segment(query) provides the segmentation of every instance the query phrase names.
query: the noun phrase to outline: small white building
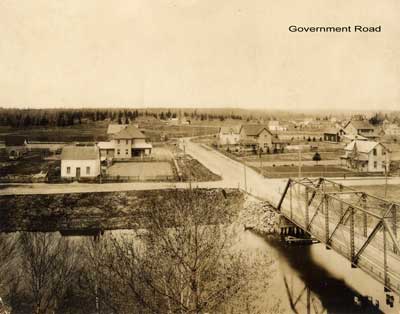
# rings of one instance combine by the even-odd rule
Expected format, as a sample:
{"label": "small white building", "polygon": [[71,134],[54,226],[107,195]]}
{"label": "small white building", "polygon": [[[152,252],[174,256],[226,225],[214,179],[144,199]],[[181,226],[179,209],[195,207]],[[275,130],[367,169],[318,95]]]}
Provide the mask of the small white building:
{"label": "small white building", "polygon": [[268,129],[271,131],[287,131],[287,127],[283,125],[280,124],[280,121],[276,120],[270,120],[268,123]]}
{"label": "small white building", "polygon": [[67,146],[63,148],[61,155],[61,178],[74,178],[78,179],[83,178],[94,178],[100,175],[100,155],[99,150],[97,146]]}
{"label": "small white building", "polygon": [[218,141],[219,145],[236,145],[239,143],[240,137],[240,126],[225,126],[220,128],[220,130],[218,134]]}
{"label": "small white building", "polygon": [[351,169],[361,172],[384,172],[386,168],[390,162],[390,157],[389,150],[382,144],[378,142],[372,141],[365,141],[355,140],[348,144],[345,148],[345,155],[340,157],[346,161],[346,166]]}

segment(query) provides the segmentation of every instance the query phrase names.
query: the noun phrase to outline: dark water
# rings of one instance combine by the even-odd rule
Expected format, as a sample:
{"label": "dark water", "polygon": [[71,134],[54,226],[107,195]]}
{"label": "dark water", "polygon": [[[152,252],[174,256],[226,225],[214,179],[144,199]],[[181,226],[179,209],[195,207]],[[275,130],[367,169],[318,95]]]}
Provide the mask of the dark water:
{"label": "dark water", "polygon": [[350,263],[332,250],[327,250],[323,244],[290,246],[281,241],[279,236],[261,237],[249,231],[245,231],[241,238],[241,242],[249,249],[268,250],[276,261],[277,270],[270,289],[282,300],[282,307],[288,313],[396,313],[400,313],[400,305],[398,296],[394,296],[394,304],[393,309],[386,304],[386,295],[383,286],[358,269],[351,268]]}

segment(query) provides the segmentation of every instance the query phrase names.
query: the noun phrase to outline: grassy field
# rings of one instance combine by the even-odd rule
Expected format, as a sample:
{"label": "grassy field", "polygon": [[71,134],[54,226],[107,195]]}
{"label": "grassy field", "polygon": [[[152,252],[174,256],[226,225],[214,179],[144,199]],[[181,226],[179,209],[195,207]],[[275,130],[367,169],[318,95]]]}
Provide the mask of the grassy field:
{"label": "grassy field", "polygon": [[107,139],[106,132],[108,123],[102,121],[100,122],[85,124],[63,127],[58,127],[42,128],[38,127],[28,128],[10,128],[4,127],[0,128],[0,141],[4,141],[5,135],[22,135],[27,137],[29,141],[54,142],[72,142],[76,141],[81,142],[102,141]]}
{"label": "grassy field", "polygon": [[[103,121],[98,122],[64,127],[56,127],[42,128],[38,127],[28,128],[22,128],[0,127],[0,141],[4,141],[5,135],[22,135],[27,137],[30,141],[53,142],[83,142],[104,141],[108,139],[106,132],[109,122]],[[218,127],[205,126],[199,125],[183,125],[179,126],[171,125],[167,125],[164,123],[156,120],[151,123],[140,123],[139,126],[149,138],[153,142],[158,142],[162,140],[162,137],[172,138],[213,134],[218,132]]]}
{"label": "grassy field", "polygon": [[55,165],[61,163],[58,161],[49,161],[44,159],[47,154],[45,152],[37,151],[30,151],[20,159],[11,161],[7,160],[3,160],[1,163],[2,165],[0,168],[0,177],[9,176],[22,176],[38,174],[38,173],[43,172],[45,173],[49,171],[49,169]]}
{"label": "grassy field", "polygon": [[[302,166],[301,171],[301,177],[340,177],[345,175],[349,175],[353,176],[354,173],[346,169],[340,167],[332,166],[314,165],[316,166]],[[294,166],[277,166],[275,167],[262,167],[262,169],[253,167],[253,168],[262,173],[265,177],[271,178],[275,178],[298,177],[298,167]]]}
{"label": "grassy field", "polygon": [[123,176],[137,177],[144,180],[149,177],[151,178],[156,177],[173,177],[173,171],[170,162],[117,162],[107,169],[107,175],[112,176],[116,176],[125,177]]}
{"label": "grassy field", "polygon": [[387,199],[400,203],[400,185],[387,184],[387,193],[386,197],[385,196],[385,185],[380,185],[358,186],[353,186],[351,187],[355,189],[361,191],[383,198],[387,198]]}
{"label": "grassy field", "polygon": [[[261,155],[261,160],[266,162],[273,161],[299,161],[299,153],[283,153],[281,154],[265,154]],[[336,152],[319,152],[322,160],[333,160],[340,159],[340,156],[344,154],[341,150]],[[301,153],[301,160],[306,161],[312,161],[313,155],[314,157],[315,152]],[[245,157],[240,157],[245,161],[260,161],[260,155],[253,154]]]}
{"label": "grassy field", "polygon": [[182,181],[191,181],[195,182],[208,181],[218,181],[223,179],[219,175],[215,174],[195,159],[189,158],[187,157],[177,158],[177,162],[181,170],[182,174]]}

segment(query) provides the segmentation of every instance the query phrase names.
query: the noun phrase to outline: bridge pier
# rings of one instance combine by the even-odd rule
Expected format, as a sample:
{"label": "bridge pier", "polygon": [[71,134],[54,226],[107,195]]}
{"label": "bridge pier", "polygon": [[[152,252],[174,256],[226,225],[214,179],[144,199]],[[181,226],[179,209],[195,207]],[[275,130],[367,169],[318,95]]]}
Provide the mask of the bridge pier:
{"label": "bridge pier", "polygon": [[285,236],[289,235],[291,236],[302,237],[306,237],[307,233],[301,228],[294,224],[285,217],[282,215],[279,216],[279,221],[277,225],[277,233],[278,233]]}

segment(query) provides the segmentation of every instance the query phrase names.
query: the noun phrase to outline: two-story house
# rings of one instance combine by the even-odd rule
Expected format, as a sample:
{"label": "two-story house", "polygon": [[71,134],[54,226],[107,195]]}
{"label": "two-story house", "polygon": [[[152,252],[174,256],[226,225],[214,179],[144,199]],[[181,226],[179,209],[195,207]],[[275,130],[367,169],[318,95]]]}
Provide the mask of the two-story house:
{"label": "two-story house", "polygon": [[225,126],[220,128],[218,135],[218,141],[219,145],[236,145],[239,143],[240,137],[240,126]]}
{"label": "two-story house", "polygon": [[345,148],[345,155],[340,158],[344,159],[348,168],[353,169],[360,172],[384,172],[389,165],[390,161],[390,153],[388,149],[382,144],[378,142],[372,141],[363,141],[355,140],[348,144]]}
{"label": "two-story house", "polygon": [[152,144],[147,142],[146,141],[146,137],[135,125],[129,125],[123,129],[119,132],[113,135],[112,143],[113,143],[115,151],[114,156],[115,158],[128,159],[133,157],[137,157],[150,156],[152,149]]}
{"label": "two-story house", "polygon": [[115,124],[110,127],[109,125],[108,132],[112,140],[105,142],[100,142],[96,145],[99,147],[100,151],[101,160],[124,159],[129,159],[135,157],[143,157],[151,155],[152,148],[152,144],[147,142],[146,136],[139,130],[137,126],[132,124],[128,125],[122,125]]}
{"label": "two-story house", "polygon": [[350,121],[346,123],[343,129],[344,133],[350,135],[360,135],[370,140],[375,140],[380,137],[375,127],[368,122],[370,121],[364,120],[350,120]]}
{"label": "two-story house", "polygon": [[273,134],[269,131],[268,126],[263,125],[259,124],[249,124],[247,125],[242,125],[239,132],[240,136],[240,144],[246,149],[250,149],[255,151],[260,150],[264,152],[271,151],[273,148]]}

